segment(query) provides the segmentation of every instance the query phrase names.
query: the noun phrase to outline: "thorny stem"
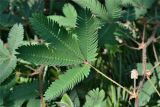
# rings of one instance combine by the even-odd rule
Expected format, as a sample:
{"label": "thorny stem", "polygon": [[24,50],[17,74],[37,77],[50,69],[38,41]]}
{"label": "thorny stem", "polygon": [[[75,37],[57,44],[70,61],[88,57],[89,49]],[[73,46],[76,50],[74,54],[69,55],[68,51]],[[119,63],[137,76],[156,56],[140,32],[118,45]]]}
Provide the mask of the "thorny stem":
{"label": "thorny stem", "polygon": [[129,93],[131,96],[133,93],[118,83],[103,73],[89,63],[87,61],[85,64],[89,65],[89,66],[95,70],[95,71],[101,75],[115,84],[121,88],[125,91]]}

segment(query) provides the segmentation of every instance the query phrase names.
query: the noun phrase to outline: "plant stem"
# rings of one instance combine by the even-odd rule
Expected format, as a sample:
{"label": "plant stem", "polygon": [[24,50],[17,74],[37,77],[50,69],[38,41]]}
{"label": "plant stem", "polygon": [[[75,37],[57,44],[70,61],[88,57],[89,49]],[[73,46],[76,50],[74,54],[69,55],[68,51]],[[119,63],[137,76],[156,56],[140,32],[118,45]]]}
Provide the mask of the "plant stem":
{"label": "plant stem", "polygon": [[[139,84],[138,88],[137,93],[139,93],[143,87],[146,76],[145,77],[146,70],[147,56],[147,47],[153,42],[155,38],[156,32],[160,25],[160,22],[156,22],[158,23],[156,24],[150,37],[151,38],[147,38],[149,39],[145,42],[144,43],[145,35],[145,27],[146,27],[144,24],[143,35],[142,40],[142,44],[144,44],[144,47],[142,49],[142,61],[143,73],[143,77]],[[135,107],[139,107],[138,102],[139,99],[135,100]]]}
{"label": "plant stem", "polygon": [[152,45],[154,54],[156,61],[157,64],[158,62],[158,57],[156,51],[156,49],[154,43]]}
{"label": "plant stem", "polygon": [[149,77],[147,77],[148,80],[157,93],[160,98],[160,93],[156,88],[153,83]]}
{"label": "plant stem", "polygon": [[43,84],[44,86],[43,81],[43,75],[44,67],[46,66],[42,65],[36,70],[39,71],[39,86],[40,100],[40,107],[45,107],[45,102],[43,98]]}
{"label": "plant stem", "polygon": [[127,92],[131,95],[132,95],[132,92],[127,89],[112,79],[100,71],[96,68],[90,64],[88,63],[89,66],[94,69],[97,73],[101,74],[101,75],[115,84]]}

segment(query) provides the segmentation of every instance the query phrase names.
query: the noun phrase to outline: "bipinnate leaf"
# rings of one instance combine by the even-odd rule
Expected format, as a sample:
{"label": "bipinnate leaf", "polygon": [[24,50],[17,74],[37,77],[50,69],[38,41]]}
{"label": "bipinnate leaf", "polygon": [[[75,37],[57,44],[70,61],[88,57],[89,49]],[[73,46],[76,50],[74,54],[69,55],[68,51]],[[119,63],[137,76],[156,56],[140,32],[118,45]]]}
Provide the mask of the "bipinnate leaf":
{"label": "bipinnate leaf", "polygon": [[106,100],[103,98],[105,98],[105,94],[104,90],[99,90],[101,89],[97,88],[95,89],[94,89],[88,92],[88,94],[86,96],[86,101],[83,107],[106,107]]}
{"label": "bipinnate leaf", "polygon": [[23,28],[21,24],[15,24],[11,29],[9,33],[8,42],[8,49],[4,47],[4,45],[2,41],[0,39],[0,69],[1,67],[0,74],[0,84],[11,74],[13,70],[16,66],[17,59],[15,55],[16,53],[15,49],[16,50],[21,44],[23,39]]}
{"label": "bipinnate leaf", "polygon": [[63,8],[63,14],[66,16],[52,15],[48,16],[48,18],[52,20],[57,22],[60,26],[63,26],[69,28],[75,28],[76,26],[77,17],[77,13],[75,9],[72,5],[68,3],[69,4],[65,4]]}
{"label": "bipinnate leaf", "polygon": [[9,55],[9,51],[4,47],[2,40],[0,40],[0,64],[4,61],[8,59]]}
{"label": "bipinnate leaf", "polygon": [[20,54],[16,56],[30,62],[37,64],[50,65],[60,65],[62,66],[67,65],[78,64],[82,63],[82,60],[81,60],[77,58],[72,56],[72,53],[68,53],[68,52],[64,50],[60,51],[57,51],[57,50],[50,47],[48,47],[44,45],[29,45],[31,46],[27,45],[29,46],[23,46],[21,47],[17,50]]}
{"label": "bipinnate leaf", "polygon": [[49,48],[48,48],[44,46],[24,46],[20,48],[18,57],[33,63],[39,64],[52,65],[60,65],[62,66],[76,64],[80,64],[87,60],[88,61],[94,61],[97,54],[96,52],[97,50],[97,38],[98,34],[97,33],[99,26],[99,21],[95,19],[92,15],[89,10],[84,10],[79,16],[78,22],[78,26],[75,30],[73,34],[69,33],[62,27],[61,27],[56,23],[42,15],[38,14],[36,14],[30,19],[33,27],[35,30],[40,36],[44,40],[49,43]]}
{"label": "bipinnate leaf", "polygon": [[73,1],[85,9],[86,8],[90,9],[92,13],[96,15],[98,17],[102,18],[103,20],[107,20],[108,17],[106,9],[104,5],[102,4],[97,0],[71,0]]}
{"label": "bipinnate leaf", "polygon": [[7,59],[1,63],[0,64],[0,69],[1,67],[0,74],[0,84],[11,74],[13,70],[16,66],[16,64],[17,60],[15,56],[9,56],[11,57]]}
{"label": "bipinnate leaf", "polygon": [[14,54],[17,52],[15,51],[21,44],[22,46],[24,32],[23,27],[21,24],[15,24],[11,29],[9,33],[8,42],[8,46],[10,53]]}
{"label": "bipinnate leaf", "polygon": [[89,10],[84,10],[84,12],[83,10],[79,16],[77,24],[78,26],[76,30],[76,33],[78,37],[78,43],[81,51],[85,60],[90,61],[94,61],[96,56],[97,56],[97,52],[96,54],[98,42],[97,40],[98,36],[99,22],[99,21],[94,18],[96,17],[93,17]]}
{"label": "bipinnate leaf", "polygon": [[48,18],[40,14],[35,14],[34,13],[33,18],[30,19],[32,25],[34,30],[35,30],[38,35],[39,33],[39,36],[47,42],[51,44],[49,45],[57,50],[56,51],[64,52],[64,53],[66,52],[72,54],[72,57],[75,57],[79,59],[83,60],[83,57],[80,51],[76,38],[73,37],[73,34],[68,33],[68,31],[66,31],[64,27],[61,27],[56,23],[50,19],[46,19]]}
{"label": "bipinnate leaf", "polygon": [[83,67],[75,67],[71,69],[67,70],[68,71],[63,74],[59,76],[59,79],[55,80],[50,86],[47,90],[44,95],[45,100],[49,100],[54,99],[61,95],[63,93],[70,89],[72,89],[75,85],[81,81],[86,77],[88,76],[90,71],[90,67],[86,65],[81,66]]}

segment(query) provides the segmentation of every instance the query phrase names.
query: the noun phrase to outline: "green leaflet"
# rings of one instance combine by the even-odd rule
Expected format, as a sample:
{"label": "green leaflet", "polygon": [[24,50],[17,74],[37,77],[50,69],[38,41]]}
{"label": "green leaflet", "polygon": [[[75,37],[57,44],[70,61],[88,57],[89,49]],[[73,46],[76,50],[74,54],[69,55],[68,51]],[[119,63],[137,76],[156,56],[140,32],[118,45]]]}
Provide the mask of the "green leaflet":
{"label": "green leaflet", "polygon": [[3,43],[0,39],[0,64],[4,61],[8,59],[9,55],[9,51],[3,46]]}
{"label": "green leaflet", "polygon": [[106,20],[114,20],[119,18],[122,17],[122,11],[123,13],[121,5],[121,0],[105,0],[105,4],[107,11],[108,18],[107,16],[108,19]]}
{"label": "green leaflet", "polygon": [[15,55],[16,53],[15,49],[16,49],[21,45],[23,38],[23,28],[21,24],[17,25],[19,24],[16,24],[11,28],[8,39],[8,44],[9,48],[7,49],[8,48],[4,48],[3,43],[0,39],[0,69],[1,67],[0,74],[0,84],[11,74],[13,70],[16,66],[17,59]]}
{"label": "green leaflet", "polygon": [[72,54],[67,52],[67,51],[64,50],[58,51],[52,48],[48,47],[44,45],[35,45],[31,46],[23,46],[18,49],[18,52],[22,54],[17,55],[18,57],[28,61],[36,64],[51,65],[61,65],[61,66],[74,64],[78,64],[82,63],[82,60],[81,60],[77,58],[72,56]]}
{"label": "green leaflet", "polygon": [[63,106],[68,107],[74,107],[74,105],[70,97],[66,94],[64,94],[60,102],[56,102],[59,107]]}
{"label": "green leaflet", "polygon": [[[157,94],[154,88],[148,80],[144,83],[142,90],[141,92],[140,90],[139,97],[139,105],[141,106],[145,106],[151,99],[152,101],[152,96],[155,92]],[[157,80],[160,79],[160,75],[159,70],[160,72],[160,68],[159,65],[156,69],[155,67],[156,71],[153,71],[153,76],[152,74],[151,80],[154,85],[158,90],[158,87],[159,89],[158,84]],[[147,68],[149,71],[152,67],[153,66],[149,63],[147,63]]]}
{"label": "green leaflet", "polygon": [[[149,9],[151,7],[155,0],[149,1],[151,0],[105,0],[105,5],[101,4],[98,0],[71,0],[73,1],[79,5],[84,8],[87,8],[91,10],[93,14],[94,14],[98,17],[105,21],[109,22],[110,23],[111,21],[115,22],[113,21],[122,17],[124,18],[125,17],[130,20],[131,19],[137,19],[142,16],[143,16],[147,13],[147,9]],[[130,10],[130,6],[131,8],[132,6],[134,11],[132,11]],[[126,7],[126,9],[121,8],[123,7]],[[129,14],[129,18],[128,16]]]}
{"label": "green leaflet", "polygon": [[84,8],[87,8],[91,10],[93,14],[94,14],[98,17],[102,18],[103,20],[107,20],[108,14],[107,16],[107,12],[105,6],[101,4],[98,0],[71,0],[73,1],[79,5]]}
{"label": "green leaflet", "polygon": [[0,13],[0,27],[6,28],[7,27],[11,27],[16,23],[20,23],[21,21],[22,20],[18,17],[10,13],[8,14],[4,14]]}
{"label": "green leaflet", "polygon": [[98,88],[94,89],[88,92],[88,94],[86,96],[86,102],[83,107],[107,107],[106,104],[106,100],[103,98],[105,98],[105,94],[104,90],[99,90],[101,89]]}
{"label": "green leaflet", "polygon": [[123,103],[122,105],[122,102],[128,102],[128,100],[129,94],[125,91],[119,87],[118,87],[111,85],[110,85],[107,92],[107,96],[106,101],[107,105],[104,107],[122,107]]}
{"label": "green leaflet", "polygon": [[48,16],[49,19],[53,19],[52,20],[57,22],[57,24],[58,22],[60,26],[62,26],[70,28],[75,28],[76,27],[77,13],[74,7],[70,4],[65,4],[63,8],[63,12],[65,16],[66,17],[56,15],[52,15]]}
{"label": "green leaflet", "polygon": [[[143,70],[142,63],[137,63],[136,65],[137,67],[138,75],[143,76]],[[146,68],[147,70],[151,70],[153,66],[151,63],[146,63]]]}
{"label": "green leaflet", "polygon": [[99,17],[103,20],[107,21],[108,22],[112,21],[121,17],[122,13],[122,7],[120,7],[121,3],[120,0],[105,0],[105,5],[101,4],[98,0],[71,0],[73,1],[80,5],[81,7],[90,9],[94,15],[95,14],[98,18]]}
{"label": "green leaflet", "polygon": [[0,11],[1,14],[8,5],[9,3],[9,0],[1,0]]}
{"label": "green leaflet", "polygon": [[54,99],[60,95],[65,92],[69,89],[72,89],[74,86],[75,85],[81,81],[86,77],[88,76],[90,71],[90,67],[86,65],[85,65],[81,67],[77,67],[67,70],[67,72],[59,76],[59,79],[58,79],[50,85],[50,86],[47,90],[44,95],[45,96],[45,100],[49,100]]}
{"label": "green leaflet", "polygon": [[78,41],[80,49],[85,59],[86,60],[90,61],[94,61],[96,56],[97,56],[96,50],[97,52],[97,46],[98,42],[97,41],[98,36],[97,32],[98,34],[99,23],[92,15],[89,11],[83,11],[79,16],[77,24],[78,28],[76,29],[76,33],[78,37]]}
{"label": "green leaflet", "polygon": [[72,54],[74,58],[75,57],[76,57],[82,60],[83,60],[83,57],[78,46],[78,44],[76,40],[72,35],[73,34],[68,33],[65,29],[64,27],[59,27],[59,25],[50,19],[46,19],[48,18],[44,16],[39,14],[36,14],[32,16],[34,17],[30,19],[31,22],[33,27],[35,30],[46,42],[51,43],[50,46],[51,46],[57,50],[58,51],[62,51],[60,52],[64,51]]}
{"label": "green leaflet", "polygon": [[147,9],[149,9],[155,1],[156,0],[150,0],[152,1],[148,0],[122,0],[122,5],[127,6],[133,6],[134,8],[134,12],[130,12],[135,14],[135,19],[137,19],[141,16],[143,16],[147,13]]}
{"label": "green leaflet", "polygon": [[27,107],[40,107],[40,100],[39,99],[35,99],[31,98],[28,102]]}
{"label": "green leaflet", "polygon": [[[149,81],[146,81],[143,86],[143,88],[139,94],[139,104],[140,106],[144,106],[150,101],[151,97],[153,94],[154,92],[155,94],[155,90]],[[156,82],[156,76],[153,76],[151,79],[151,80],[155,86]]]}
{"label": "green leaflet", "polygon": [[12,56],[11,58],[4,61],[2,62],[4,63],[0,63],[0,69],[1,67],[0,76],[0,83],[1,83],[11,74],[13,70],[16,66],[16,64],[17,60],[15,56]]}
{"label": "green leaflet", "polygon": [[15,50],[16,49],[22,44],[24,32],[23,27],[21,24],[15,24],[11,29],[9,33],[8,42],[9,49],[10,53],[15,54],[16,53]]}
{"label": "green leaflet", "polygon": [[[35,99],[38,95],[39,94],[38,91],[38,81],[34,81],[31,83],[25,84],[17,86],[14,88],[13,87],[13,91],[11,95],[10,94],[11,99],[14,103],[14,107],[21,107],[23,103],[27,100],[30,100],[31,98],[32,102],[34,98]],[[32,104],[32,107],[39,107],[37,106],[33,106]],[[25,94],[24,92],[25,89]]]}

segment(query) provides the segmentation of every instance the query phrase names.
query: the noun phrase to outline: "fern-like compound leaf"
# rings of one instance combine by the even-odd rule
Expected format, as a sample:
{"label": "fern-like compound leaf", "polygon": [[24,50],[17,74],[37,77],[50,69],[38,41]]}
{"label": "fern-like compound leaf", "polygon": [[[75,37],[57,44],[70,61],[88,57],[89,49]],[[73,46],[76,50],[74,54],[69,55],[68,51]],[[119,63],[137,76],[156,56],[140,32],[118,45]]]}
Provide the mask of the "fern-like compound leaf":
{"label": "fern-like compound leaf", "polygon": [[0,69],[1,67],[0,74],[0,84],[11,74],[13,70],[16,66],[16,64],[17,60],[15,56],[9,56],[11,57],[1,63],[0,64]]}
{"label": "fern-like compound leaf", "polygon": [[68,53],[68,52],[64,50],[65,51],[58,51],[52,48],[48,47],[44,45],[34,45],[30,46],[24,46],[20,47],[17,51],[21,54],[17,55],[18,57],[30,62],[37,64],[50,65],[61,65],[61,66],[74,64],[78,64],[82,63],[82,60],[78,59],[77,58],[72,56],[72,53]]}
{"label": "fern-like compound leaf", "polygon": [[60,52],[67,51],[69,54],[70,52],[73,56],[74,57],[81,59],[83,59],[83,57],[78,46],[77,40],[73,37],[73,35],[67,32],[64,27],[59,27],[59,25],[52,20],[50,19],[46,19],[48,18],[40,14],[36,14],[32,16],[34,17],[30,19],[31,22],[33,27],[37,33],[38,34],[47,42],[51,44],[49,45],[53,47],[57,50],[55,51],[62,51]]}
{"label": "fern-like compound leaf", "polygon": [[[11,99],[14,103],[14,107],[21,107],[24,102],[28,100],[30,101],[31,100],[33,101],[34,98],[35,100],[38,95],[38,81],[33,81],[32,83],[22,84],[24,85],[19,85],[13,88],[11,95],[10,94]],[[35,105],[29,106],[27,105],[27,107],[40,107]]]}
{"label": "fern-like compound leaf", "polygon": [[121,0],[105,0],[105,4],[107,11],[108,16],[108,20],[114,20],[119,18],[123,16],[121,16],[122,14],[122,7],[120,6],[121,4]]}
{"label": "fern-like compound leaf", "polygon": [[63,8],[63,12],[65,16],[66,17],[55,15],[48,16],[48,18],[52,19],[52,20],[57,22],[58,24],[59,22],[59,25],[70,28],[72,28],[76,27],[77,13],[74,7],[70,4],[65,4]]}
{"label": "fern-like compound leaf", "polygon": [[148,9],[151,7],[156,0],[151,0],[153,1],[147,0],[122,0],[122,5],[125,6],[130,6],[128,7],[133,6],[134,8],[134,12],[130,12],[135,15],[135,19],[141,18],[139,17],[142,16],[146,14]]}
{"label": "fern-like compound leaf", "polygon": [[104,90],[99,90],[99,88],[89,91],[87,95],[86,96],[86,102],[84,106],[82,107],[106,107],[106,100],[104,100],[105,96],[105,94]]}
{"label": "fern-like compound leaf", "polygon": [[98,0],[71,0],[73,1],[79,5],[84,8],[87,8],[91,10],[93,14],[94,14],[98,17],[99,17],[104,20],[109,20],[107,19],[108,17],[107,12],[105,6],[101,4]]}
{"label": "fern-like compound leaf", "polygon": [[4,61],[8,59],[9,55],[9,51],[5,48],[2,41],[0,39],[0,64]]}
{"label": "fern-like compound leaf", "polygon": [[23,38],[23,28],[21,24],[15,24],[11,29],[9,34],[8,43],[8,49],[4,47],[3,43],[0,39],[0,69],[1,67],[0,74],[0,84],[11,74],[13,70],[16,66],[17,59],[15,55],[16,53],[15,49],[16,50],[19,47],[22,42]]}
{"label": "fern-like compound leaf", "polygon": [[9,33],[8,41],[8,45],[10,53],[15,54],[16,53],[15,49],[16,49],[22,44],[24,32],[23,27],[21,24],[15,24],[11,29]]}
{"label": "fern-like compound leaf", "polygon": [[45,100],[49,100],[54,99],[60,95],[65,92],[69,89],[73,88],[74,86],[75,85],[81,81],[82,80],[89,75],[90,67],[89,67],[86,65],[82,66],[84,67],[77,67],[70,69],[64,74],[60,75],[59,80],[58,78],[55,82],[54,81],[51,85],[47,90],[44,95],[45,96]]}
{"label": "fern-like compound leaf", "polygon": [[97,44],[98,46],[97,39],[98,35],[97,33],[99,26],[99,22],[94,18],[90,12],[91,11],[85,10],[87,11],[83,11],[79,16],[77,24],[78,22],[78,28],[76,30],[76,31],[78,38],[78,42],[82,53],[85,59],[85,60],[90,61],[94,61],[97,54],[96,52],[97,50]]}

